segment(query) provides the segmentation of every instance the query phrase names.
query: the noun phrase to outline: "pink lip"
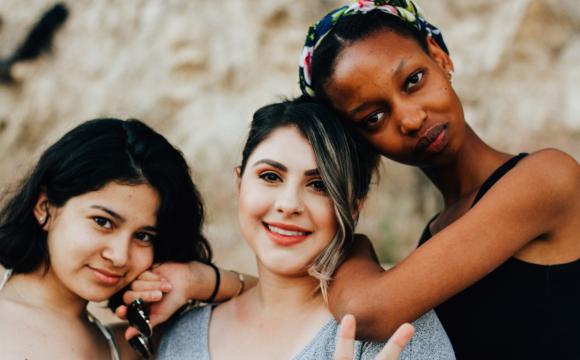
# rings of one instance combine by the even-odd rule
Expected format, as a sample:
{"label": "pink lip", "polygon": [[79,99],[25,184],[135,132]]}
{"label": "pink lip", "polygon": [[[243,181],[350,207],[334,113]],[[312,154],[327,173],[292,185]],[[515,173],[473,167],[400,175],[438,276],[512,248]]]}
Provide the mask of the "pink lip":
{"label": "pink lip", "polygon": [[91,267],[92,266],[88,266],[88,267],[93,273],[98,281],[106,285],[117,285],[122,279],[124,275],[122,274],[118,274],[107,271],[103,269]]}
{"label": "pink lip", "polygon": [[421,152],[436,153],[442,150],[448,143],[447,128],[447,124],[436,124],[431,127],[424,132],[415,146],[415,152]]}
{"label": "pink lip", "polygon": [[[312,232],[308,230],[295,225],[279,223],[265,223],[264,221],[263,225],[266,232],[269,237],[272,241],[278,245],[287,247],[295,245],[305,241]],[[274,232],[269,229],[268,225],[273,226],[279,228],[283,230],[301,232],[306,234],[304,235],[285,235]]]}

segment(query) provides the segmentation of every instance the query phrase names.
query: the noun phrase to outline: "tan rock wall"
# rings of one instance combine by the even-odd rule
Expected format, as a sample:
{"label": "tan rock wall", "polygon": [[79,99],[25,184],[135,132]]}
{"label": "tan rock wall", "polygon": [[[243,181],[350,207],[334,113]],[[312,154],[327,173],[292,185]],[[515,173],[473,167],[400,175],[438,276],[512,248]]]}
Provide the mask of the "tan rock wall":
{"label": "tan rock wall", "polygon": [[[78,0],[67,2],[72,14],[57,36],[52,53],[37,60],[19,65],[14,70],[18,84],[0,86],[0,185],[5,186],[22,176],[44,148],[73,126],[90,118],[106,116],[140,118],[159,130],[184,151],[205,199],[209,213],[206,230],[221,264],[254,272],[254,259],[240,237],[237,222],[233,169],[239,160],[239,154],[251,115],[256,108],[281,96],[297,94],[296,75],[297,62],[307,27],[323,13],[341,2],[326,0],[130,0]],[[557,146],[580,158],[580,66],[580,11],[576,1],[534,0],[428,0],[422,4],[428,17],[443,30],[456,66],[455,85],[464,102],[467,119],[490,143],[508,151],[530,151],[547,146]],[[426,219],[436,210],[438,201],[432,188],[415,170],[388,162],[384,167],[381,182],[373,192],[363,214],[360,228],[374,239],[384,259],[390,261],[400,258],[412,247]],[[0,0],[0,56],[6,56],[15,48],[37,16],[53,2],[45,0]]]}

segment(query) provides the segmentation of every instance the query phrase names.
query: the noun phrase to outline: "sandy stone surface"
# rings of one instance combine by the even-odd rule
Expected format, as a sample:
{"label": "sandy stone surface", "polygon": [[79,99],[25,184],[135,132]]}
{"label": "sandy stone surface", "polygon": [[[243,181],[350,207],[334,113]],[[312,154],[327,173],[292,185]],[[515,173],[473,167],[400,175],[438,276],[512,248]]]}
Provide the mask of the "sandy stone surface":
{"label": "sandy stone surface", "polygon": [[[235,0],[220,1],[198,0],[76,0],[68,2],[70,17],[56,37],[52,51],[39,59],[18,65],[12,70],[18,83],[0,86],[0,184],[4,188],[23,176],[42,150],[67,130],[85,120],[105,116],[142,119],[165,135],[184,152],[193,170],[195,180],[204,196],[208,211],[206,231],[221,265],[255,273],[254,259],[241,238],[237,224],[235,186],[233,173],[252,113],[258,107],[281,97],[297,94],[297,64],[306,28],[321,15],[342,2],[327,0]],[[442,29],[456,65],[454,85],[463,101],[468,121],[491,144],[510,152],[532,151],[549,145],[563,149],[580,159],[580,9],[576,0],[428,0],[422,4],[427,17]],[[386,161],[383,168],[381,182],[375,186],[361,218],[360,229],[373,239],[383,260],[393,261],[402,257],[413,247],[425,221],[435,212],[440,201],[424,177],[415,170]],[[53,1],[44,0],[0,0],[0,57],[7,57],[22,40],[30,26]]]}

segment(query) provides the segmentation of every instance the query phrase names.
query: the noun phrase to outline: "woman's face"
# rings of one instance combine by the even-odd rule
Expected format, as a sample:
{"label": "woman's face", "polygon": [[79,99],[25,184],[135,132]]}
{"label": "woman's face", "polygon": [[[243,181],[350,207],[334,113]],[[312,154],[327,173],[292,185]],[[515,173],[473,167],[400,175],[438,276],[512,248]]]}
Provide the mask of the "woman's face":
{"label": "woman's face", "polygon": [[334,72],[325,89],[334,106],[356,125],[360,131],[380,153],[396,161],[417,166],[428,166],[444,162],[446,154],[451,154],[457,151],[462,141],[465,128],[462,106],[451,85],[449,73],[454,68],[447,54],[437,46],[433,39],[428,40],[429,56],[415,40],[401,36],[390,31],[380,31],[345,47],[337,59]]}
{"label": "woman's face", "polygon": [[[48,233],[48,247],[50,258],[50,267],[47,279],[69,292],[89,301],[104,301],[124,287],[141,273],[152,265],[153,257],[152,241],[156,234],[156,215],[160,200],[157,191],[147,184],[133,185],[123,185],[111,182],[99,190],[83,194],[69,199],[64,206],[57,208],[49,206],[50,212],[49,222],[44,228]],[[35,215],[42,217],[42,204],[38,204]]]}
{"label": "woman's face", "polygon": [[319,174],[313,151],[309,143],[295,127],[283,127],[273,131],[265,140],[258,145],[248,159],[246,168],[239,181],[239,216],[241,231],[256,255],[260,265],[277,274],[284,275],[303,275],[314,260],[333,239],[337,231],[337,224],[332,201],[325,191],[324,184]]}

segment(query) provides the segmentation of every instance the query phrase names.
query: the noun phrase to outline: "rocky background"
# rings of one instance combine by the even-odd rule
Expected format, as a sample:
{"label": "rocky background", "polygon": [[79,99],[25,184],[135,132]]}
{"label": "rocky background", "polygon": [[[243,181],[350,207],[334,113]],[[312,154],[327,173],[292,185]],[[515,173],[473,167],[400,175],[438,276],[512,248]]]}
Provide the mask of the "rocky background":
{"label": "rocky background", "polygon": [[[220,265],[252,273],[255,269],[254,259],[239,234],[233,173],[253,111],[262,105],[298,93],[297,65],[306,28],[321,15],[343,2],[331,0],[69,0],[70,17],[56,35],[51,52],[35,60],[17,64],[12,70],[16,82],[0,85],[0,184],[3,189],[23,176],[42,150],[70,128],[87,119],[106,116],[142,119],[165,135],[184,152],[194,172],[194,179],[204,196],[208,212],[206,229]],[[456,66],[454,85],[464,103],[467,119],[480,135],[493,145],[510,152],[531,151],[548,146],[560,148],[580,159],[580,9],[576,0],[423,0],[422,5],[428,19],[442,29]],[[404,256],[414,245],[425,222],[438,208],[440,200],[422,175],[414,169],[385,161],[380,182],[376,184],[364,211],[359,229],[373,239],[384,262],[392,262]],[[47,0],[0,0],[0,58],[7,58],[18,46],[41,13],[55,3]]]}

